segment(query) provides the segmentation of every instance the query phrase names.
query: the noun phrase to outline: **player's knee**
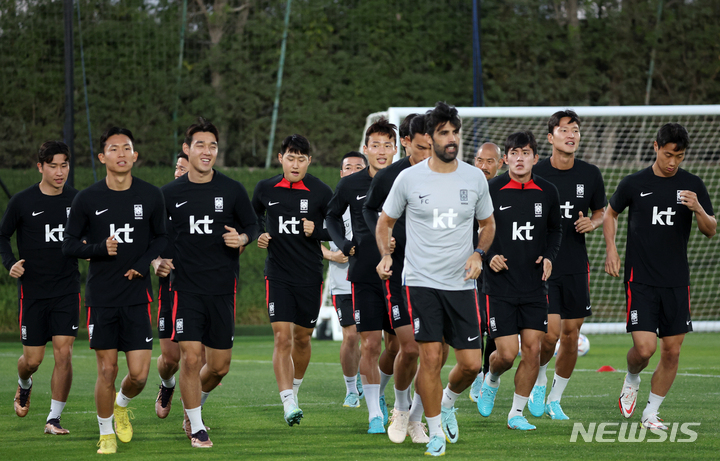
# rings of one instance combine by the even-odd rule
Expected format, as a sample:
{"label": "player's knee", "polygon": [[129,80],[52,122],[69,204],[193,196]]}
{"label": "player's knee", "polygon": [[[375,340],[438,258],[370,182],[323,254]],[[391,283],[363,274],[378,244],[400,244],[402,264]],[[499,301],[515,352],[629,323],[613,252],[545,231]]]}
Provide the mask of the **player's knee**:
{"label": "player's knee", "polygon": [[542,341],[542,345],[545,350],[554,349],[556,344],[559,339],[559,335],[555,332],[548,331],[543,337]]}
{"label": "player's knee", "polygon": [[480,370],[482,366],[482,361],[480,357],[475,359],[465,359],[462,363],[458,362],[457,366],[462,375],[468,377],[476,377]]}
{"label": "player's knee", "polygon": [[114,383],[118,373],[118,367],[117,363],[107,362],[103,362],[98,370],[98,378],[107,383]]}
{"label": "player's knee", "polygon": [[295,336],[293,340],[294,346],[296,348],[301,349],[305,349],[309,347],[310,345],[310,340],[311,336],[309,335],[305,335],[301,336]]}
{"label": "player's knee", "polygon": [[72,358],[72,346],[55,349],[54,354],[55,368],[64,369],[71,368]]}
{"label": "player's knee", "polygon": [[493,354],[493,361],[497,361],[498,365],[503,368],[507,368],[511,367],[517,355],[517,351],[509,350],[505,350],[501,351],[497,349]]}
{"label": "player's knee", "polygon": [[680,351],[680,347],[673,347],[669,348],[663,348],[662,350],[661,359],[668,365],[672,366],[676,366],[679,362]]}
{"label": "player's knee", "polygon": [[39,367],[43,360],[43,356],[31,357],[25,357],[25,369],[31,373],[33,373],[37,371]]}
{"label": "player's knee", "polygon": [[371,358],[374,357],[376,358],[380,356],[381,352],[381,347],[380,343],[369,341],[363,341],[361,348],[361,352],[362,356],[366,356]]}
{"label": "player's knee", "polygon": [[647,361],[653,356],[657,349],[657,345],[651,342],[647,343],[641,343],[634,346],[636,351],[642,360]]}

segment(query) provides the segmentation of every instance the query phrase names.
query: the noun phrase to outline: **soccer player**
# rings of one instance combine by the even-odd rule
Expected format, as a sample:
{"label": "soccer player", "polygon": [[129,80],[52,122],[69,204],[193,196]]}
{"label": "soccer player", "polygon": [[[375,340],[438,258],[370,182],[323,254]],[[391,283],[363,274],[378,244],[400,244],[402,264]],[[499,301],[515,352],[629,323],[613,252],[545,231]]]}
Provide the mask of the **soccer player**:
{"label": "soccer player", "polygon": [[522,342],[522,357],[515,374],[515,391],[512,408],[508,415],[508,428],[526,431],[537,429],[522,415],[538,373],[540,344],[543,335],[546,331],[548,306],[546,281],[550,277],[555,259],[561,243],[562,233],[558,193],[556,187],[533,173],[533,166],[538,158],[536,142],[532,132],[527,131],[510,134],[505,143],[505,160],[509,171],[489,181],[489,187],[496,213],[497,231],[485,263],[483,286],[486,299],[489,334],[494,338],[497,350],[490,355],[490,367],[482,386],[478,407],[482,416],[488,417],[492,412],[501,374],[511,368],[518,352],[518,332]]}
{"label": "soccer player", "polygon": [[[346,387],[346,394],[343,407],[356,408],[360,406],[360,399],[364,396],[358,370],[360,358],[359,335],[356,328],[352,307],[352,293],[351,284],[347,279],[348,259],[331,239],[329,251],[323,246],[323,257],[329,260],[328,277],[333,304],[344,335],[340,349],[340,360]],[[349,152],[342,157],[340,177],[346,177],[367,167],[367,160],[360,152]],[[352,241],[352,230],[349,209],[343,215],[343,222],[345,229],[345,238]]]}
{"label": "soccer player", "polygon": [[650,429],[667,429],[658,415],[659,407],[671,387],[677,372],[680,350],[685,334],[692,330],[690,311],[690,283],[687,247],[694,214],[699,231],[709,238],[715,236],[717,223],[706,187],[699,177],[679,168],[686,155],[690,137],[684,127],[676,123],[668,123],[659,128],[654,145],[656,159],[652,166],[623,178],[613,196],[604,217],[603,228],[606,244],[605,272],[614,277],[619,277],[620,260],[615,242],[619,214],[628,207],[629,213],[624,277],[627,303],[627,331],[632,334],[633,344],[627,355],[627,372],[618,404],[623,416],[630,419],[635,410],[640,381],[639,373],[645,368],[656,350],[659,336],[661,343],[661,357],[652,377],[649,398],[641,418],[643,426]]}
{"label": "soccer player", "polygon": [[[189,160],[188,173],[162,187],[166,208],[175,236],[172,261],[164,259],[159,270],[174,269],[173,335],[171,339],[178,341],[182,365],[180,369],[180,388],[185,414],[184,428],[192,447],[205,448],[213,446],[202,420],[202,407],[211,392],[229,371],[235,327],[235,296],[239,271],[238,259],[245,247],[257,235],[257,222],[246,191],[242,184],[213,169],[219,149],[217,128],[210,121],[200,118],[186,130],[183,149]],[[206,355],[206,364],[202,361],[203,348]]]}
{"label": "soccer player", "polygon": [[[384,400],[380,395],[381,379],[378,365],[381,355],[382,331],[388,332],[392,330],[385,306],[381,281],[375,269],[380,257],[375,240],[365,221],[362,208],[373,178],[379,171],[390,165],[396,152],[396,127],[385,119],[380,119],[366,129],[364,151],[370,165],[363,170],[340,180],[330,203],[326,217],[326,223],[332,239],[345,255],[350,257],[348,273],[348,280],[352,281],[353,301],[353,311],[357,330],[361,337],[361,349],[360,372],[369,414],[369,426],[368,433],[385,433],[386,416],[387,410]],[[353,234],[353,240],[346,240],[342,217],[349,207]],[[389,345],[386,336],[386,350],[382,353],[387,356]]]}
{"label": "soccer player", "polygon": [[[70,432],[60,425],[60,419],[72,384],[72,349],[79,325],[80,289],[77,259],[64,256],[61,249],[69,209],[77,191],[66,184],[69,171],[70,152],[66,144],[56,141],[47,141],[40,146],[37,167],[41,175],[40,182],[14,195],[9,202],[0,224],[0,250],[4,266],[8,269],[10,276],[18,280],[19,320],[23,350],[18,362],[18,384],[14,404],[16,414],[22,418],[28,414],[33,381],[32,376],[43,361],[47,342],[52,341],[54,360],[54,367],[51,382],[51,409],[46,421],[45,434],[64,435]],[[13,253],[9,239],[16,231],[19,261]]]}
{"label": "soccer player", "polygon": [[[388,437],[395,443],[402,443],[406,435],[410,435],[413,443],[429,443],[424,424],[421,422],[423,411],[422,399],[417,391],[414,398],[410,399],[410,386],[416,373],[419,354],[419,348],[415,340],[410,315],[402,297],[402,270],[404,265],[406,240],[404,213],[395,224],[393,231],[395,245],[392,256],[393,264],[393,275],[383,282],[383,287],[387,313],[399,344],[399,352],[396,356],[393,366],[395,399],[394,406],[388,429]],[[395,180],[401,171],[419,163],[431,155],[431,145],[425,140],[424,115],[409,114],[400,126],[401,145],[405,148],[406,156],[376,174],[372,181],[364,207],[364,216],[370,230],[374,233],[377,226],[378,216]],[[447,348],[443,355],[447,357]]]}
{"label": "soccer player", "polygon": [[[482,290],[482,280],[478,280],[478,290],[480,297],[479,301],[481,317],[481,331],[484,338],[485,336],[485,346],[483,349],[483,366],[472,384],[469,394],[470,399],[476,403],[480,395],[484,375],[489,371],[489,358],[492,352],[496,350],[495,342],[490,336],[487,331],[487,326],[485,297]],[[502,150],[495,144],[491,142],[486,142],[480,146],[474,158],[474,165],[482,171],[488,181],[496,176],[498,170],[503,164]],[[477,244],[477,228],[474,236],[474,243]]]}
{"label": "soccer player", "polygon": [[[455,108],[440,101],[425,117],[426,142],[433,146],[432,157],[400,173],[393,185],[378,222],[376,232],[377,244],[383,256],[376,270],[386,281],[394,272],[390,241],[396,220],[405,212],[407,237],[403,280],[406,304],[413,319],[414,333],[420,349],[420,365],[416,382],[426,414],[430,438],[425,454],[435,456],[444,455],[447,440],[454,444],[459,438],[454,403],[459,393],[471,385],[481,366],[480,318],[475,285],[482,268],[482,258],[494,235],[493,207],[488,192],[487,182],[481,171],[457,159],[461,121]],[[441,378],[443,339],[455,349],[457,364],[450,372],[448,386],[443,393]],[[473,251],[473,223],[477,220],[483,230],[477,248]]]}
{"label": "soccer player", "polygon": [[[548,284],[548,319],[547,332],[542,339],[539,372],[528,402],[528,407],[532,416],[539,417],[546,413],[554,420],[568,420],[560,405],[561,398],[577,361],[577,348],[580,329],[586,317],[591,315],[591,304],[589,294],[589,263],[585,242],[585,234],[601,227],[606,199],[603,179],[599,168],[574,157],[580,142],[580,117],[572,110],[555,112],[548,121],[548,141],[552,146],[552,153],[550,157],[541,161],[533,168],[533,172],[554,184],[559,191],[563,237]],[[550,392],[545,405],[545,397],[547,381],[546,371],[559,338],[560,343],[555,364],[555,371]]]}
{"label": "soccer player", "polygon": [[284,173],[262,181],[257,184],[253,195],[252,204],[262,232],[258,239],[258,247],[268,250],[265,267],[265,279],[267,307],[274,335],[273,367],[284,410],[284,418],[289,427],[299,423],[304,414],[298,405],[297,395],[311,357],[311,336],[317,321],[322,301],[323,265],[322,241],[329,241],[330,237],[323,224],[332,191],[327,185],[306,172],[312,160],[308,139],[296,134],[286,137],[282,144],[278,158]]}
{"label": "soccer player", "polygon": [[[121,442],[128,443],[134,435],[128,405],[144,388],[149,370],[152,348],[152,332],[150,314],[152,284],[148,273],[151,261],[157,257],[167,244],[163,198],[158,188],[133,176],[131,170],[138,157],[131,131],[124,128],[112,127],[99,138],[102,151],[97,157],[106,167],[106,178],[79,192],[74,199],[68,219],[62,248],[65,255],[90,260],[86,289],[87,321],[91,347],[96,352],[98,375],[95,390],[95,398],[100,435],[98,453],[115,453],[117,449],[116,437],[111,424],[114,415],[116,433]],[[115,393],[115,381],[118,371],[118,351],[125,352],[128,372],[122,381],[120,392]]]}

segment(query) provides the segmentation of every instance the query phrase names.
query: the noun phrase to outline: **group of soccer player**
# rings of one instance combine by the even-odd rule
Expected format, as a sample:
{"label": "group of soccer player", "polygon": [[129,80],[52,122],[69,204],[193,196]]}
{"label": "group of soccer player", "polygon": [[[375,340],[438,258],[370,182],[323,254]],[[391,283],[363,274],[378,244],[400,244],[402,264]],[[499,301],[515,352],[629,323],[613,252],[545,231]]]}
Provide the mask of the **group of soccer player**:
{"label": "group of soccer player", "polygon": [[[576,363],[579,331],[591,308],[585,235],[602,226],[607,248],[605,272],[619,277],[620,261],[615,243],[618,214],[629,208],[625,279],[628,330],[634,337],[619,403],[623,417],[633,416],[642,372],[661,340],[661,354],[641,423],[649,429],[667,429],[657,414],[677,372],[679,351],[685,334],[691,330],[687,245],[694,215],[700,232],[711,238],[717,230],[710,198],[701,179],[679,168],[690,142],[686,129],[675,122],[662,126],[656,135],[654,165],[623,179],[608,204],[600,169],[577,158],[582,120],[572,110],[560,111],[549,117],[547,138],[552,156],[539,162],[537,141],[530,130],[509,134],[502,149],[491,142],[480,146],[473,166],[459,160],[461,121],[455,108],[440,101],[430,112],[408,116],[398,128],[382,118],[367,129],[363,151],[343,155],[339,182],[335,191],[307,172],[312,160],[309,141],[299,134],[286,137],[277,156],[283,173],[257,183],[251,201],[244,187],[213,168],[219,148],[217,127],[201,118],[187,129],[174,180],[159,189],[131,175],[138,156],[130,130],[114,127],[102,135],[99,159],[106,167],[106,178],[79,192],[66,185],[70,153],[65,143],[50,141],[41,145],[37,165],[42,181],[11,198],[0,225],[0,254],[11,276],[18,279],[19,315],[23,352],[19,360],[15,412],[21,417],[28,414],[33,374],[42,362],[47,342],[52,341],[55,363],[51,384],[52,401],[44,432],[60,435],[70,432],[59,423],[72,383],[71,351],[78,328],[81,302],[77,258],[90,260],[85,298],[90,346],[97,355],[96,407],[100,435],[98,453],[116,453],[118,441],[129,443],[133,434],[129,404],[145,387],[150,369],[152,342],[150,266],[160,279],[157,325],[161,351],[157,364],[160,386],[154,409],[162,419],[170,413],[178,369],[184,417],[183,428],[193,447],[212,447],[201,413],[205,401],[229,370],[233,345],[239,257],[251,241],[267,251],[265,270],[266,305],[274,336],[273,367],[286,424],[293,426],[303,419],[298,393],[311,358],[311,336],[318,320],[323,290],[323,258],[330,260],[330,291],[343,333],[340,360],[346,388],[344,407],[357,408],[364,398],[368,409],[368,434],[386,433],[394,444],[406,439],[426,445],[425,455],[439,456],[459,438],[455,401],[467,388],[483,417],[491,416],[502,373],[511,369],[520,349],[513,401],[506,423],[511,430],[535,430],[523,413],[527,405],[532,416],[568,420],[560,402]],[[443,390],[441,372],[452,345],[456,360]],[[118,351],[125,352],[128,370],[117,393]],[[559,340],[554,376],[546,399],[547,368]],[[394,405],[389,415],[384,390],[394,377]],[[398,138],[407,155],[393,164]],[[15,232],[20,259],[15,258],[9,239]]]}

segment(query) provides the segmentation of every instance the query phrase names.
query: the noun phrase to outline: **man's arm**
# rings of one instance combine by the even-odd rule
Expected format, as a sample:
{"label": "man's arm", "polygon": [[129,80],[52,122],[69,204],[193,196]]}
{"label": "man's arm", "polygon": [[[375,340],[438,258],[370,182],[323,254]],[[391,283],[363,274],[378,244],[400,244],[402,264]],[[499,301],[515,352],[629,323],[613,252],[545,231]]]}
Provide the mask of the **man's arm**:
{"label": "man's arm", "polygon": [[2,263],[8,271],[12,271],[13,267],[18,261],[13,252],[11,244],[11,236],[16,232],[18,222],[17,209],[15,205],[15,201],[11,199],[7,207],[0,223],[0,254],[2,257]]}
{"label": "man's arm", "polygon": [[[496,226],[493,213],[489,217],[482,220],[478,220],[479,228],[479,236],[477,249],[479,249],[486,253],[487,258],[487,253],[494,239],[496,228]],[[466,275],[464,280],[472,279],[476,279],[481,275],[483,261],[480,255],[477,251],[473,251],[472,255],[467,259],[465,267]]]}
{"label": "man's arm", "polygon": [[345,229],[342,217],[348,206],[348,202],[344,199],[343,187],[344,181],[341,179],[337,186],[335,191],[328,205],[325,221],[328,232],[333,241],[340,250],[347,256],[352,256],[354,253],[354,243],[345,238]]}
{"label": "man's arm", "polygon": [[716,234],[717,222],[714,216],[709,215],[699,201],[696,192],[685,190],[680,192],[680,197],[682,204],[686,205],[690,210],[694,212],[700,232],[709,238],[711,238]]}
{"label": "man's arm", "polygon": [[397,220],[387,215],[385,211],[383,211],[378,219],[377,225],[375,231],[376,240],[380,254],[382,255],[382,258],[376,269],[382,280],[387,280],[392,274],[392,255],[391,244],[392,230]]}
{"label": "man's arm", "polygon": [[606,246],[606,251],[605,272],[614,277],[618,277],[620,268],[620,260],[615,241],[616,233],[617,235],[618,219],[619,213],[614,210],[609,203],[604,215],[603,226],[603,230]]}
{"label": "man's arm", "polygon": [[363,216],[370,230],[374,234],[376,230],[380,212],[382,211],[382,206],[389,192],[383,186],[382,178],[384,178],[385,174],[384,170],[380,170],[375,176],[372,181],[365,201],[363,205]]}
{"label": "man's arm", "polygon": [[[150,231],[152,236],[146,251],[140,257],[125,275],[131,280],[137,276],[144,277],[148,274],[151,263],[154,260],[164,251],[168,243],[166,224],[167,219],[166,214],[163,194],[158,190],[152,214],[149,221],[150,227]],[[133,270],[136,274],[131,274]]]}
{"label": "man's arm", "polygon": [[81,259],[90,259],[94,257],[103,257],[115,255],[117,247],[117,242],[112,235],[100,242],[93,244],[86,244],[83,237],[87,232],[89,221],[87,216],[82,209],[82,205],[77,198],[82,196],[78,194],[73,201],[68,219],[63,241],[62,251],[65,256],[74,257]]}
{"label": "man's arm", "polygon": [[323,259],[334,262],[342,264],[348,262],[348,257],[343,254],[340,250],[334,251],[328,249],[325,245],[321,245],[322,255],[323,253]]}
{"label": "man's arm", "polygon": [[588,233],[593,231],[603,225],[603,220],[605,208],[601,208],[593,211],[591,217],[584,217],[582,211],[579,212],[579,217],[574,224],[576,232],[581,233]]}

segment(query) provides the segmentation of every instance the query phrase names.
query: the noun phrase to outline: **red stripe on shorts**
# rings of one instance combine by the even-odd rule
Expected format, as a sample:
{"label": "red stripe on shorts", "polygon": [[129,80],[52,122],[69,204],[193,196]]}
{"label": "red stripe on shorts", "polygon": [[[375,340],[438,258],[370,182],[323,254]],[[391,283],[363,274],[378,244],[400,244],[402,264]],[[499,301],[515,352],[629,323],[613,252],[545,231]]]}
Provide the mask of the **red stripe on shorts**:
{"label": "red stripe on shorts", "polygon": [[413,318],[412,313],[412,307],[410,299],[410,295],[409,288],[410,287],[406,286],[406,295],[408,307],[408,312],[411,320],[411,322]]}
{"label": "red stripe on shorts", "polygon": [[387,304],[387,311],[390,324],[391,328],[395,329],[394,328],[393,321],[391,312],[392,308],[391,302],[390,283],[389,279],[385,280],[385,284],[387,295],[386,294]]}
{"label": "red stripe on shorts", "polygon": [[266,300],[266,309],[269,309],[269,282],[266,276],[265,278],[265,282]]}
{"label": "red stripe on shorts", "polygon": [[91,339],[90,335],[90,331],[89,327],[90,323],[90,315],[91,307],[89,306],[87,306],[87,316],[86,327],[88,331],[88,337],[89,341]]}
{"label": "red stripe on shorts", "polygon": [[628,322],[631,308],[632,296],[629,282],[628,281],[627,290],[627,298],[628,296],[627,303],[626,322],[627,323]]}
{"label": "red stripe on shorts", "polygon": [[177,292],[173,292],[173,297],[172,318],[172,334],[170,339],[173,340],[175,339],[175,333],[176,335],[175,328],[176,323],[177,307],[178,301],[177,296],[178,298]]}
{"label": "red stripe on shorts", "polygon": [[489,303],[490,305],[489,299],[489,295],[486,294],[486,315],[487,321],[486,319],[487,326],[488,331],[490,327],[490,326]]}
{"label": "red stripe on shorts", "polygon": [[23,292],[23,288],[21,284],[20,291],[20,300],[19,319],[19,329],[22,330],[22,326],[23,308],[23,296],[24,298]]}
{"label": "red stripe on shorts", "polygon": [[237,279],[236,277],[234,281],[233,300],[233,319],[234,323],[236,319],[236,307],[237,301],[236,297],[237,289]]}
{"label": "red stripe on shorts", "polygon": [[476,308],[476,312],[478,321],[479,328],[481,324],[481,316],[479,310],[479,304],[477,294],[477,290],[474,290],[474,296]]}
{"label": "red stripe on shorts", "polygon": [[156,323],[159,325],[160,314],[162,302],[162,288],[160,288],[158,292],[158,309]]}
{"label": "red stripe on shorts", "polygon": [[352,302],[353,316],[353,320],[355,317],[355,284],[351,282],[351,288]]}

